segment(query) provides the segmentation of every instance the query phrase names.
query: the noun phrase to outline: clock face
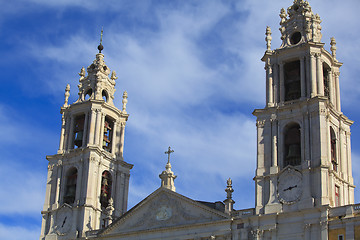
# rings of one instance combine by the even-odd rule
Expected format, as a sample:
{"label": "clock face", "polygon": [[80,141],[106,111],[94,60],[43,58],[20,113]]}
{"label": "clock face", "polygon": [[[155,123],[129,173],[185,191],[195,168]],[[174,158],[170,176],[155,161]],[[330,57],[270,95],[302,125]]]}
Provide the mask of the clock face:
{"label": "clock face", "polygon": [[281,174],[278,180],[278,194],[279,200],[283,203],[288,204],[292,204],[299,200],[301,196],[302,192],[302,177],[301,173],[297,171],[292,169],[288,169]]}
{"label": "clock face", "polygon": [[61,209],[58,213],[56,219],[56,233],[59,235],[64,235],[69,232],[72,224],[72,216],[71,211],[61,211],[65,209]]}

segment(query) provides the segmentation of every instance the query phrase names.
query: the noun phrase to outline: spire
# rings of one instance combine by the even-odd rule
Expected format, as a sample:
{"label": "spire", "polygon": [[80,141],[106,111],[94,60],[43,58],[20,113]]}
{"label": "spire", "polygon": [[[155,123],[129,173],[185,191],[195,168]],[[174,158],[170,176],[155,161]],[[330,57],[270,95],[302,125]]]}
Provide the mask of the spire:
{"label": "spire", "polygon": [[165,168],[166,168],[159,176],[161,180],[161,187],[163,187],[171,190],[175,192],[176,190],[174,183],[174,180],[177,176],[171,171],[170,154],[174,152],[174,149],[173,151],[169,145],[168,151],[167,151],[164,153],[168,155],[168,161]]}
{"label": "spire", "polygon": [[330,42],[331,47],[330,49],[332,53],[332,55],[335,61],[337,61],[336,58],[336,49],[337,49],[336,45],[336,41],[334,37],[331,38],[331,44]]}
{"label": "spire", "polygon": [[103,27],[101,31],[100,44],[98,46],[99,53],[101,53],[101,52],[104,48],[102,44],[103,31]]}
{"label": "spire", "polygon": [[[89,100],[95,100],[99,101],[103,100],[109,104],[113,105],[113,101],[114,97],[116,81],[117,78],[115,70],[111,72],[109,67],[106,64],[104,60],[104,56],[101,52],[103,49],[102,41],[103,33],[103,29],[101,32],[100,43],[98,47],[99,53],[96,54],[96,58],[91,65],[87,67],[86,72],[84,66],[81,70],[79,74],[80,77],[78,86],[79,90],[79,98],[76,102],[81,102]],[[87,76],[85,75],[87,71]]]}
{"label": "spire", "polygon": [[68,102],[70,94],[70,86],[68,83],[65,89],[65,95],[64,93],[65,98],[63,107],[67,107],[68,106]]}
{"label": "spire", "polygon": [[235,202],[232,198],[232,194],[234,191],[232,187],[232,181],[230,177],[227,181],[227,189],[226,187],[225,191],[227,194],[227,198],[223,201],[225,205],[225,213],[226,213],[230,214],[233,210],[233,205]]}
{"label": "spire", "polygon": [[268,26],[267,25],[265,36],[266,34],[266,39],[265,37],[267,47],[267,51],[271,51],[271,39],[272,41],[271,33],[272,35],[271,30],[272,29]]}

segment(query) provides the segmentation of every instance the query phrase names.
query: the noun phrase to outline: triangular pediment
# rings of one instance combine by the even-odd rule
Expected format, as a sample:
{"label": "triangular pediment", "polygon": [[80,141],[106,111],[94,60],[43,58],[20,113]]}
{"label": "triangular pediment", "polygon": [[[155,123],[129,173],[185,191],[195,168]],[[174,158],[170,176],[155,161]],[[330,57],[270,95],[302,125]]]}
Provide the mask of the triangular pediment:
{"label": "triangular pediment", "polygon": [[103,235],[121,233],[138,231],[161,228],[181,226],[191,224],[202,223],[225,219],[229,217],[228,215],[220,211],[207,206],[170,190],[164,188],[160,188],[154,192],[118,219],[99,235]]}

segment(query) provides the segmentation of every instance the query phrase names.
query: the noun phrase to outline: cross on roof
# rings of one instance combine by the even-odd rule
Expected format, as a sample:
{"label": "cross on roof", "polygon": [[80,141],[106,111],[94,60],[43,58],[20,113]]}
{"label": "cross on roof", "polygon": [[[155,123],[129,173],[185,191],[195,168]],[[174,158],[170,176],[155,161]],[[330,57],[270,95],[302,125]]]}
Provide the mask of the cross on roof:
{"label": "cross on roof", "polygon": [[173,151],[169,145],[168,151],[165,152],[165,154],[168,154],[168,164],[170,161],[170,154],[174,152],[174,149]]}

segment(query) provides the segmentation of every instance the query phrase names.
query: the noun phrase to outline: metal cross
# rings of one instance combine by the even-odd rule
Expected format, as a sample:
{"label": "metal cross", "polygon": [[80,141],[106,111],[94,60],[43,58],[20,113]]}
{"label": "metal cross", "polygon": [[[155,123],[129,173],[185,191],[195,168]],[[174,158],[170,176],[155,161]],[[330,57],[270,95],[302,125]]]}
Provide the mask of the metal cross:
{"label": "metal cross", "polygon": [[168,154],[168,164],[170,161],[170,154],[174,152],[175,151],[170,149],[172,148],[169,146],[168,151],[165,152],[165,154]]}
{"label": "metal cross", "polygon": [[102,45],[103,31],[103,26],[101,32],[100,45]]}

